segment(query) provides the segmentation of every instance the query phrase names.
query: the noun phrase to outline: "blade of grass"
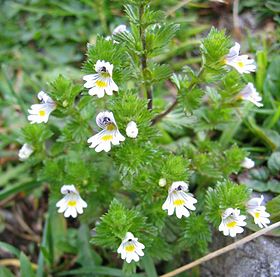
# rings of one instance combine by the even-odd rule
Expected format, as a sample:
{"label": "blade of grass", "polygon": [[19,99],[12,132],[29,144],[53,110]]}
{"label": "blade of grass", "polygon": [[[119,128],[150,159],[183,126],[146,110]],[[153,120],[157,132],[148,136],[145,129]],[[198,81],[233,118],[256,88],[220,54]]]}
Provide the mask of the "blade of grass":
{"label": "blade of grass", "polygon": [[18,259],[20,255],[20,251],[18,249],[11,245],[7,243],[0,241],[0,249],[1,249],[10,253],[14,255],[15,255]]}
{"label": "blade of grass", "polygon": [[[117,269],[103,266],[99,266],[97,267],[90,268],[84,269],[85,268],[80,269],[76,269],[60,273],[57,274],[57,276],[70,276],[68,275],[77,276],[83,276],[88,275],[92,276],[101,275],[109,276],[122,277],[124,276],[124,272],[120,269]],[[148,276],[145,274],[133,274],[129,276],[131,277],[135,277]]]}
{"label": "blade of grass", "polygon": [[151,257],[150,256],[146,254],[141,260],[142,263],[144,267],[145,271],[147,274],[147,276],[152,277],[158,277],[154,263]]}
{"label": "blade of grass", "polygon": [[9,187],[0,192],[0,201],[14,194],[16,194],[20,192],[27,192],[39,186],[41,184],[37,182],[29,182],[27,183],[21,183],[11,187]]}
{"label": "blade of grass", "polygon": [[20,95],[16,93],[14,89],[11,81],[8,76],[7,71],[7,69],[5,65],[4,64],[1,66],[2,72],[4,77],[6,82],[7,82],[9,89],[9,91],[6,90],[6,93],[9,94],[15,99],[17,103],[21,108],[22,112],[26,115],[27,115],[27,109],[28,109],[23,100],[20,96]]}

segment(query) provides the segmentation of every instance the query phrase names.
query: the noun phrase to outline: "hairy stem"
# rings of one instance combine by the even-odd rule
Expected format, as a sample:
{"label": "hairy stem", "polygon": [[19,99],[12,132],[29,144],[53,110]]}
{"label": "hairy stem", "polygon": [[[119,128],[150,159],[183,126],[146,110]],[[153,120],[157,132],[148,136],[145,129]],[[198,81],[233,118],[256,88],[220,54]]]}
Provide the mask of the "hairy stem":
{"label": "hairy stem", "polygon": [[153,98],[151,86],[148,83],[145,76],[145,72],[147,68],[147,62],[146,43],[145,30],[143,27],[142,22],[142,18],[144,10],[144,5],[140,5],[139,10],[139,25],[140,23],[139,29],[142,46],[141,62],[142,74],[143,77],[145,90],[148,101],[148,110],[152,110],[153,104]]}

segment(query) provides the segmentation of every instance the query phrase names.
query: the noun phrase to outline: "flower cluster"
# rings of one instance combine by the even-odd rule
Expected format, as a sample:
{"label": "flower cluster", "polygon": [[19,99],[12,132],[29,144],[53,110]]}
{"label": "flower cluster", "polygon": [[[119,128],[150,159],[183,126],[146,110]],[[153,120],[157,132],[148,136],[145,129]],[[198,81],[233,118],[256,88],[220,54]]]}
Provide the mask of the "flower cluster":
{"label": "flower cluster", "polygon": [[[229,52],[225,58],[225,64],[237,70],[240,74],[254,72],[256,71],[256,66],[253,59],[249,59],[248,55],[239,55],[240,51],[240,44],[236,42],[235,41],[235,45],[229,50]],[[253,84],[252,83],[248,83],[240,92],[237,96],[237,100],[239,99],[252,102],[252,103],[258,107],[262,107],[264,105],[260,102],[262,101],[262,97],[260,95],[256,90]]]}
{"label": "flower cluster", "polygon": [[[240,214],[240,209],[227,208],[222,215],[222,220],[219,226],[219,231],[223,232],[224,235],[234,237],[238,234],[243,232],[244,230],[242,227],[246,226],[246,221],[245,223],[246,216]],[[271,221],[267,218],[271,215],[266,212],[266,207],[261,204],[263,200],[263,195],[259,198],[253,198],[247,202],[247,212],[254,218],[254,222],[261,228],[266,227]]]}
{"label": "flower cluster", "polygon": [[[126,139],[119,130],[118,125],[115,119],[113,112],[105,110],[98,113],[96,117],[96,124],[101,130],[89,138],[88,137],[89,148],[93,148],[97,153],[104,151],[109,152],[113,146],[124,144]],[[197,199],[189,191],[189,185],[183,181],[175,181],[169,186],[167,196],[162,205],[162,210],[167,211],[168,217],[174,214],[180,219],[189,217],[192,211],[196,210]],[[118,92],[119,88],[113,79],[113,75],[114,65],[107,61],[98,59],[94,65],[94,73],[83,76],[84,86],[88,90],[88,94],[100,98],[104,97],[105,95],[112,96],[114,92]],[[62,198],[56,204],[59,213],[63,213],[66,218],[72,217],[76,218],[79,214],[83,214],[84,210],[88,205],[82,198],[74,184],[70,185],[62,185],[61,190]],[[240,209],[229,207],[222,214],[219,229],[226,236],[234,237],[238,234],[244,231],[243,227],[246,226],[246,216],[241,214]],[[49,96],[45,92],[39,91],[38,98],[42,103],[32,105],[28,111],[29,113],[28,119],[32,124],[37,123],[47,123],[50,115],[57,107],[57,103]],[[138,262],[140,257],[144,256],[143,250],[145,247],[132,233],[128,231],[123,239],[117,250],[123,260],[130,264],[133,261]],[[253,72],[257,69],[254,64],[254,60],[249,59],[248,55],[239,55],[240,49],[240,45],[236,42],[225,58],[225,64],[235,69],[241,74]],[[261,228],[266,227],[270,222],[265,206],[262,206],[263,196],[259,198],[254,198],[247,202],[247,211],[253,218],[255,223]],[[249,101],[258,107],[262,106],[262,98],[256,90],[252,83],[248,83],[236,96],[236,100],[240,99]],[[139,131],[137,124],[134,120],[127,123],[125,131],[128,138],[137,139]],[[34,150],[33,146],[25,143],[19,151],[19,157],[22,161],[28,159]],[[242,163],[243,167],[249,169],[254,167],[254,161],[246,157]],[[118,33],[126,32],[126,25],[120,25],[113,31],[111,39]],[[159,180],[159,186],[163,189],[167,185],[167,181],[164,177]],[[142,125],[139,124],[140,132]]]}

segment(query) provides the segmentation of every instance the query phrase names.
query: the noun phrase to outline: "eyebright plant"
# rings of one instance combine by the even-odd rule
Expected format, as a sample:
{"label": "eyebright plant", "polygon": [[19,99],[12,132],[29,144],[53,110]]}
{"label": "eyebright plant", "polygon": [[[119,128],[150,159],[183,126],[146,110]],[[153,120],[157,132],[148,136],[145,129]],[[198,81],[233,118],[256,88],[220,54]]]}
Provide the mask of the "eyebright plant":
{"label": "eyebright plant", "polygon": [[[123,269],[133,272],[144,257],[152,257],[155,262],[172,259],[188,248],[192,258],[204,254],[211,239],[210,225],[232,238],[243,232],[250,214],[260,229],[269,223],[269,215],[261,204],[264,198],[251,198],[251,191],[245,185],[234,182],[232,176],[240,171],[254,166],[254,162],[246,157],[250,154],[236,144],[225,143],[221,141],[223,130],[254,105],[261,107],[261,97],[256,90],[248,73],[256,71],[253,55],[240,55],[240,45],[232,41],[225,31],[212,28],[206,38],[201,41],[201,67],[197,70],[185,67],[182,72],[172,73],[170,65],[157,63],[156,57],[166,52],[180,26],[166,20],[163,12],[152,10],[147,0],[133,0],[124,7],[128,22],[115,29],[109,37],[98,36],[94,44],[88,44],[87,57],[82,69],[84,82],[77,84],[60,75],[37,95],[41,103],[32,105],[28,117],[30,124],[23,128],[22,137],[25,143],[19,153],[20,159],[32,165],[39,181],[49,184],[51,204],[57,202],[58,213],[63,213],[66,218],[79,216],[80,220],[94,230],[91,241],[96,249],[105,248],[107,258],[119,254],[119,258],[133,267]],[[168,90],[166,83],[169,79],[178,92],[172,103],[165,101]],[[180,141],[180,134],[175,130],[187,128],[189,135],[186,143]],[[175,143],[167,143],[165,137],[175,137]]]}

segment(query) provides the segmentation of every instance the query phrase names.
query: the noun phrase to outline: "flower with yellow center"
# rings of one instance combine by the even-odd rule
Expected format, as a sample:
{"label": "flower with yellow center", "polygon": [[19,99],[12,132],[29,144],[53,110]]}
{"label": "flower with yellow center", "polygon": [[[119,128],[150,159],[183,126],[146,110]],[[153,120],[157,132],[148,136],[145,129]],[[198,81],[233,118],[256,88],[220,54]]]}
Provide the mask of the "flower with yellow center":
{"label": "flower with yellow center", "polygon": [[225,58],[225,64],[226,64],[236,69],[240,74],[254,72],[256,71],[256,66],[253,59],[249,59],[248,55],[239,55],[240,51],[240,44],[236,42],[234,46],[231,48],[230,49],[228,54]]}
{"label": "flower with yellow center", "polygon": [[118,87],[115,83],[112,78],[113,70],[113,65],[108,62],[104,61],[98,60],[95,65],[95,69],[96,73],[94,74],[85,75],[83,78],[86,82],[84,85],[84,87],[89,89],[89,94],[93,96],[93,95],[97,95],[98,98],[102,98],[105,94],[109,95],[113,95],[113,91],[118,91]]}
{"label": "flower with yellow center", "polygon": [[138,238],[134,237],[134,236],[131,232],[127,232],[125,237],[121,243],[117,251],[117,253],[121,254],[121,257],[124,261],[125,259],[127,263],[129,263],[133,260],[136,262],[140,261],[139,260],[139,256],[144,256],[144,254],[143,250],[145,247],[142,243],[138,242]]}
{"label": "flower with yellow center", "polygon": [[247,202],[247,212],[251,215],[253,216],[255,224],[257,224],[260,228],[267,227],[267,223],[268,225],[270,222],[269,218],[270,214],[266,212],[266,207],[260,204],[262,203],[264,198],[262,194],[260,198],[253,198]]}
{"label": "flower with yellow center", "polygon": [[58,212],[60,213],[64,213],[64,215],[67,219],[70,215],[74,218],[76,218],[78,214],[82,214],[83,212],[83,208],[87,208],[87,204],[80,196],[74,185],[63,185],[61,189],[61,193],[65,195],[61,200],[56,203],[56,207],[60,208],[59,209]]}
{"label": "flower with yellow center", "polygon": [[229,208],[225,210],[222,216],[222,220],[220,225],[219,226],[219,231],[222,231],[225,236],[229,236],[234,237],[239,233],[241,233],[245,230],[242,227],[246,225],[246,222],[244,221],[246,218],[246,216],[242,215],[240,215],[240,210],[238,209]]}
{"label": "flower with yellow center", "polygon": [[41,91],[40,91],[37,96],[38,98],[41,102],[41,104],[35,104],[30,107],[32,108],[28,110],[29,113],[28,120],[31,121],[31,124],[38,123],[42,123],[42,122],[46,123],[48,121],[50,113],[56,108],[56,104],[55,103],[45,92]]}
{"label": "flower with yellow center", "polygon": [[252,83],[248,83],[239,93],[237,96],[237,99],[241,99],[245,101],[248,101],[252,103],[258,107],[262,107],[264,105],[260,102],[262,101],[262,97],[260,95],[256,90],[256,89]]}
{"label": "flower with yellow center", "polygon": [[196,209],[194,205],[197,201],[190,192],[189,194],[188,191],[188,184],[182,181],[176,181],[178,182],[173,182],[173,183],[169,189],[168,195],[166,200],[162,206],[162,209],[168,211],[168,215],[173,215],[175,211],[178,218],[182,218],[182,216],[188,217],[190,214],[189,210],[194,210]]}
{"label": "flower with yellow center", "polygon": [[116,145],[125,140],[125,137],[119,132],[113,113],[108,111],[104,111],[99,113],[96,118],[96,122],[99,127],[103,129],[102,131],[101,131],[97,134],[89,138],[87,142],[91,143],[90,148],[95,148],[95,151],[98,152],[104,151],[107,152],[111,150],[111,144]]}

